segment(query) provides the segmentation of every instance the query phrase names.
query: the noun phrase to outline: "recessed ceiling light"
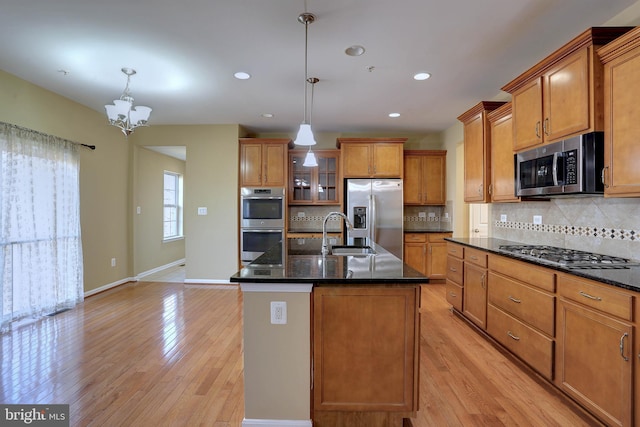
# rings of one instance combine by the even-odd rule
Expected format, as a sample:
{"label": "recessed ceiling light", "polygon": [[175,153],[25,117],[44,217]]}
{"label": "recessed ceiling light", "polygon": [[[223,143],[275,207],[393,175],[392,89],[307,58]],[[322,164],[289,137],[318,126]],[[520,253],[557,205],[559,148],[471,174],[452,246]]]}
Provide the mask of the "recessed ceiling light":
{"label": "recessed ceiling light", "polygon": [[271,113],[264,113],[260,115],[262,116],[260,117],[267,118],[272,118],[275,116]]}
{"label": "recessed ceiling light", "polygon": [[235,78],[241,80],[245,80],[250,78],[252,76],[248,73],[244,72],[236,72],[234,75]]}
{"label": "recessed ceiling light", "polygon": [[348,47],[345,51],[346,54],[350,56],[360,56],[365,53],[365,48],[362,46],[358,45],[355,45]]}
{"label": "recessed ceiling light", "polygon": [[395,118],[400,117],[400,113],[389,113],[388,116],[392,118]]}
{"label": "recessed ceiling light", "polygon": [[416,74],[412,77],[416,80],[426,80],[430,78],[431,76],[429,73],[425,72],[421,72]]}

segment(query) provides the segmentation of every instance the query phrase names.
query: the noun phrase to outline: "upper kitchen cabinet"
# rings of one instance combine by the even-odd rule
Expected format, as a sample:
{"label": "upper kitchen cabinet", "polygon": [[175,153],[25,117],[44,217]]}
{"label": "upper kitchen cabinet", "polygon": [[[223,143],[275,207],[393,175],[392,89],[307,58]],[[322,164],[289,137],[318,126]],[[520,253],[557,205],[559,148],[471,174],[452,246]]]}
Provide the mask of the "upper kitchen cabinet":
{"label": "upper kitchen cabinet", "polygon": [[292,142],[288,139],[270,139],[248,138],[243,138],[239,139],[240,149],[240,186],[245,187],[285,187],[288,179],[287,169],[288,161],[287,155],[288,149]]}
{"label": "upper kitchen cabinet", "polygon": [[464,201],[474,203],[490,201],[489,188],[491,177],[491,137],[489,123],[487,114],[505,103],[484,101],[479,103],[457,118],[464,124]]}
{"label": "upper kitchen cabinet", "polygon": [[404,150],[404,179],[403,186],[404,205],[446,205],[446,150]]}
{"label": "upper kitchen cabinet", "polygon": [[311,205],[316,204],[340,204],[340,190],[341,178],[339,172],[339,168],[340,150],[314,150],[318,165],[317,167],[310,167],[302,166],[307,152],[306,150],[293,150],[289,152],[289,177],[288,196],[289,204]]}
{"label": "upper kitchen cabinet", "polygon": [[605,197],[640,197],[640,122],[637,118],[640,114],[640,106],[638,102],[640,96],[640,26],[598,50],[598,54],[604,65],[604,136],[605,140],[604,167],[603,177],[605,186],[604,193]]}
{"label": "upper kitchen cabinet", "polygon": [[513,125],[513,146],[515,151],[541,144],[557,141],[570,136],[595,131],[603,131],[603,93],[602,89],[603,69],[602,64],[595,52],[596,48],[613,40],[628,31],[630,27],[595,27],[588,29],[506,85],[502,89],[512,95]]}
{"label": "upper kitchen cabinet", "polygon": [[343,178],[402,178],[403,174],[403,145],[407,138],[338,138],[336,146],[341,150],[341,159]]}
{"label": "upper kitchen cabinet", "polygon": [[490,123],[491,145],[491,182],[490,193],[492,202],[517,202],[521,199],[515,196],[515,170],[513,144],[512,115],[512,104],[509,102],[488,113],[488,119]]}

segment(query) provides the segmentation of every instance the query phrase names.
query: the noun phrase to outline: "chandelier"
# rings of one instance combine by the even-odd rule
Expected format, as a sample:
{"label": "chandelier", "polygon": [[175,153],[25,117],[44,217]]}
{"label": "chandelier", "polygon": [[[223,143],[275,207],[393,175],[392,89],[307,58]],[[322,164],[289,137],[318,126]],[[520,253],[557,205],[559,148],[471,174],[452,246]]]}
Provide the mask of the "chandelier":
{"label": "chandelier", "polygon": [[121,129],[125,136],[130,135],[138,126],[146,126],[152,109],[146,106],[141,106],[133,107],[134,99],[129,90],[130,77],[136,74],[136,70],[127,67],[120,69],[127,77],[127,81],[125,89],[119,99],[113,101],[113,105],[105,105],[106,112],[111,125],[116,126]]}
{"label": "chandelier", "polygon": [[304,114],[304,120],[300,127],[296,138],[293,144],[304,146],[311,146],[316,144],[307,115],[307,93],[308,75],[307,71],[308,67],[307,61],[308,51],[308,24],[315,22],[315,15],[306,12],[299,15],[298,20],[301,23],[305,24],[305,64],[304,69],[305,69]]}

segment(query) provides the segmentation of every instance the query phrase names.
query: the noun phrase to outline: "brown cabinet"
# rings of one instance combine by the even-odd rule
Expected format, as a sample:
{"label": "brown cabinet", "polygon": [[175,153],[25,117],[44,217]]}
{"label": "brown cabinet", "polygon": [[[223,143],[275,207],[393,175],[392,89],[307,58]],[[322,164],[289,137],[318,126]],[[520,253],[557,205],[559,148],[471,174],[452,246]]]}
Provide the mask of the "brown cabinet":
{"label": "brown cabinet", "polygon": [[597,51],[604,65],[604,130],[605,144],[604,169],[605,197],[640,197],[640,169],[638,161],[640,157],[640,124],[638,117],[640,110],[638,103],[640,96],[640,81],[638,77],[640,73],[640,26],[622,36]]}
{"label": "brown cabinet", "polygon": [[588,280],[559,273],[558,278],[557,351],[556,358],[556,383],[562,390],[584,406],[609,425],[632,426],[633,422],[632,402],[634,353],[633,352],[633,326],[630,321],[633,313],[634,295]]}
{"label": "brown cabinet", "polygon": [[397,414],[397,426],[402,426],[402,417],[418,409],[419,343],[419,316],[420,286],[393,286],[372,287],[315,287],[313,294],[314,331],[313,336],[313,385],[314,426],[337,426],[337,420],[354,417],[358,420],[357,426],[376,425],[373,421],[383,413]]}
{"label": "brown cabinet", "polygon": [[502,88],[505,91],[512,94],[513,121],[513,146],[516,151],[537,145],[557,141],[569,136],[603,129],[603,116],[602,65],[595,53],[595,48],[599,45],[607,43],[630,29],[626,27],[596,28],[585,31]]}
{"label": "brown cabinet", "polygon": [[444,238],[452,236],[452,233],[404,233],[404,262],[431,279],[445,279],[447,266],[447,244]]}
{"label": "brown cabinet", "polygon": [[482,101],[457,118],[463,123],[464,131],[464,201],[473,203],[490,201],[489,188],[491,177],[491,136],[487,114],[505,103],[503,102],[492,102]]}
{"label": "brown cabinet", "polygon": [[404,150],[404,174],[403,187],[404,205],[446,205],[446,150]]}
{"label": "brown cabinet", "polygon": [[339,150],[315,150],[314,153],[316,157],[318,165],[317,167],[305,167],[303,165],[307,150],[293,150],[289,152],[289,174],[288,197],[289,204],[301,204],[305,205],[322,204],[340,204],[341,184],[341,178],[339,172],[339,162],[340,154]]}
{"label": "brown cabinet", "polygon": [[464,246],[455,244],[447,241],[446,247],[447,253],[446,276],[446,300],[451,304],[453,308],[459,312],[463,312],[463,305],[464,289],[463,285],[464,275]]}
{"label": "brown cabinet", "polygon": [[401,178],[403,175],[403,145],[407,138],[338,138],[336,146],[341,150],[341,155],[342,173],[344,178]]}
{"label": "brown cabinet", "polygon": [[480,250],[469,248],[465,248],[464,255],[464,264],[463,283],[464,289],[463,314],[470,320],[482,329],[486,329],[487,315],[487,256],[486,252]]}
{"label": "brown cabinet", "polygon": [[242,138],[239,140],[240,148],[240,186],[257,187],[285,187],[288,179],[287,168],[288,163],[287,158],[287,151],[292,142],[287,139],[270,139],[248,138]]}
{"label": "brown cabinet", "polygon": [[488,118],[490,123],[491,145],[491,180],[490,193],[492,202],[517,202],[521,199],[515,195],[515,174],[513,140],[512,113],[512,107],[511,103],[507,103],[488,113]]}

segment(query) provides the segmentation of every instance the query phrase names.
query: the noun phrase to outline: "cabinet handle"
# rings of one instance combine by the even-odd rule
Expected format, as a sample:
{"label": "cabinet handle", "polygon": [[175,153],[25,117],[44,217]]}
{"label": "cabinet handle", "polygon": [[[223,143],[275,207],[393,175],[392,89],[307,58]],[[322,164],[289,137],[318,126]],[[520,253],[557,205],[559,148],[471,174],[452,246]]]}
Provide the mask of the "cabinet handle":
{"label": "cabinet handle", "polygon": [[593,300],[598,301],[602,301],[602,298],[600,297],[590,295],[585,292],[581,291],[579,291],[579,294],[584,297]]}
{"label": "cabinet handle", "polygon": [[482,195],[482,190],[483,186],[481,183],[478,188],[478,195]]}
{"label": "cabinet handle", "polygon": [[455,272],[457,272],[457,269],[453,267],[450,267],[450,271]]}
{"label": "cabinet handle", "polygon": [[521,338],[515,335],[510,331],[509,332],[508,330],[507,335],[513,339],[513,340],[517,341],[521,340],[519,339]]}
{"label": "cabinet handle", "polygon": [[620,354],[624,361],[628,361],[629,360],[628,357],[625,356],[624,351],[624,341],[627,336],[628,338],[628,333],[625,332],[622,336],[620,340],[620,346],[619,344],[620,350]]}
{"label": "cabinet handle", "polygon": [[540,132],[540,121],[537,121],[536,124],[535,129],[536,137],[539,138],[541,137]]}
{"label": "cabinet handle", "polygon": [[452,292],[449,293],[450,296],[455,298],[456,297],[458,296],[454,293]]}
{"label": "cabinet handle", "polygon": [[543,125],[543,128],[544,134],[548,136],[550,131],[549,128],[549,117],[545,118]]}
{"label": "cabinet handle", "polygon": [[522,300],[514,298],[513,296],[509,296],[508,299],[516,303],[520,304]]}
{"label": "cabinet handle", "polygon": [[485,285],[486,273],[483,273],[481,277],[481,286],[484,290],[485,289]]}
{"label": "cabinet handle", "polygon": [[473,260],[477,260],[479,259],[475,256],[470,256],[470,259]]}

